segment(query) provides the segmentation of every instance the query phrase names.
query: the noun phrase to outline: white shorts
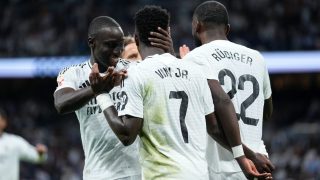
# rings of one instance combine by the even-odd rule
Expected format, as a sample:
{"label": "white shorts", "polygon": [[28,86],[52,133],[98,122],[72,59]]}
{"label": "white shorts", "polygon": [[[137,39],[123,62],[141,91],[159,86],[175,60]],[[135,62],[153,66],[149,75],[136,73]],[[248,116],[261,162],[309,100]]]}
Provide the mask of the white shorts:
{"label": "white shorts", "polygon": [[209,179],[212,180],[247,180],[247,179],[243,173],[244,172],[223,172],[217,173],[210,171],[209,174]]}

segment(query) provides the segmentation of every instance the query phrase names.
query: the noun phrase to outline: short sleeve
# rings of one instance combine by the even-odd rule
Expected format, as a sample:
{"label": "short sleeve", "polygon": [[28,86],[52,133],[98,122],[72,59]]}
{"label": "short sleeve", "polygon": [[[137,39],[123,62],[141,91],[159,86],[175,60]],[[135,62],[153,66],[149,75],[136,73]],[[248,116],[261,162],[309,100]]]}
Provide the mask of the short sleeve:
{"label": "short sleeve", "polygon": [[267,68],[266,64],[265,66],[264,75],[263,81],[264,81],[263,83],[264,99],[267,99],[271,97],[272,92],[270,82],[269,74]]}
{"label": "short sleeve", "polygon": [[183,60],[192,62],[200,66],[203,73],[207,79],[219,80],[218,79],[218,71],[217,66],[214,65],[214,61],[209,57],[208,57],[209,55],[204,52],[200,51],[199,49],[195,49],[186,55],[183,59]]}
{"label": "short sleeve", "polygon": [[142,86],[140,81],[139,78],[138,71],[137,73],[136,68],[130,68],[128,71],[128,78],[124,79],[123,86],[120,93],[121,98],[121,108],[118,112],[119,116],[126,115],[135,116],[133,117],[143,118],[143,102],[141,86]]}
{"label": "short sleeve", "polygon": [[19,159],[23,161],[31,162],[35,163],[40,161],[40,157],[35,147],[30,144],[25,140],[23,138],[19,137],[17,140],[17,143],[19,155]]}
{"label": "short sleeve", "polygon": [[70,88],[77,89],[76,84],[75,77],[76,75],[74,67],[69,67],[62,69],[59,73],[59,74],[57,78],[57,85],[56,91],[61,89],[64,88],[68,87]]}
{"label": "short sleeve", "polygon": [[202,95],[204,108],[205,115],[207,115],[213,112],[214,112],[214,106],[211,93],[207,80],[203,78],[201,88],[203,91]]}

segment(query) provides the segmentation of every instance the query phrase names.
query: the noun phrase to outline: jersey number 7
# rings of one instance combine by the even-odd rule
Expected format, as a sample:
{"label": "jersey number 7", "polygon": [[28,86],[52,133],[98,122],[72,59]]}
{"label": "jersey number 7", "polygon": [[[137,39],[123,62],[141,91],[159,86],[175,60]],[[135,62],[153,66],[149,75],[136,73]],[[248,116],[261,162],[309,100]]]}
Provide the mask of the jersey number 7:
{"label": "jersey number 7", "polygon": [[180,125],[183,138],[184,142],[187,143],[188,143],[188,132],[185,121],[186,114],[188,106],[188,95],[184,92],[186,91],[170,91],[169,98],[170,99],[181,99],[181,101],[179,113]]}

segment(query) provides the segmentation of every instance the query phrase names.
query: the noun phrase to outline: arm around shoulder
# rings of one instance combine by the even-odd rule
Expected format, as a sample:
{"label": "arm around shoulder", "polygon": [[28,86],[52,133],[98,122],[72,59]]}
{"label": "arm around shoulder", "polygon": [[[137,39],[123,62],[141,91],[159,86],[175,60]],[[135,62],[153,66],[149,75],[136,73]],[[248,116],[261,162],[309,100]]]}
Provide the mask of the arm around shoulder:
{"label": "arm around shoulder", "polygon": [[29,143],[24,139],[21,137],[17,137],[15,141],[16,144],[18,149],[19,154],[19,158],[20,160],[32,163],[43,163],[47,158],[47,148],[45,145],[41,144],[39,144],[35,147]]}

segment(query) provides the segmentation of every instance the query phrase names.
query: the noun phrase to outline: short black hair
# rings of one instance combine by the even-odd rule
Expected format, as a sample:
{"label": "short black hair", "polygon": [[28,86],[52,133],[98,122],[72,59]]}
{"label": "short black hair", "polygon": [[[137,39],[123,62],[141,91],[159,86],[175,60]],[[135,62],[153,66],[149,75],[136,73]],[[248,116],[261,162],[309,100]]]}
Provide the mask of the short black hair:
{"label": "short black hair", "polygon": [[99,16],[95,18],[91,21],[91,22],[88,29],[88,37],[92,37],[96,34],[102,29],[104,28],[115,27],[120,27],[120,25],[112,18],[108,16]]}
{"label": "short black hair", "polygon": [[222,4],[216,1],[206,1],[198,6],[195,10],[193,16],[194,17],[196,17],[199,22],[203,22],[204,24],[208,26],[213,25],[227,25],[229,24],[229,20],[228,13],[226,7]]}
{"label": "short black hair", "polygon": [[150,42],[147,37],[150,37],[150,33],[151,31],[156,32],[158,31],[157,28],[160,27],[165,30],[168,28],[170,20],[170,16],[169,12],[165,9],[161,8],[160,6],[148,5],[146,6],[145,6],[136,13],[134,18],[135,22],[136,29],[139,36],[139,40],[148,46],[151,46]]}
{"label": "short black hair", "polygon": [[0,117],[1,117],[5,120],[7,121],[8,119],[7,113],[1,108],[0,109]]}

